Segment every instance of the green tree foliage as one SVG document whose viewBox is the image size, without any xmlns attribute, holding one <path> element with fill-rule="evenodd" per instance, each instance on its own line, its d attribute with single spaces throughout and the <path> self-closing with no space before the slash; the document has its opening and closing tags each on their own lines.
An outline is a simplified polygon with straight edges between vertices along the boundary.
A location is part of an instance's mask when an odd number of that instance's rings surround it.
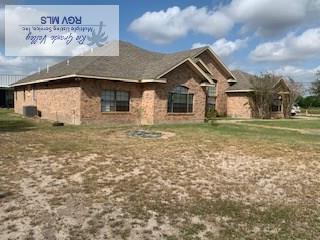
<svg viewBox="0 0 320 240">
<path fill-rule="evenodd" d="M 305 97 L 301 96 L 299 97 L 298 97 L 297 101 L 296 101 L 299 106 L 303 108 L 307 108 L 305 109 L 312 107 L 320 107 L 320 96 L 307 96 Z"/>
</svg>

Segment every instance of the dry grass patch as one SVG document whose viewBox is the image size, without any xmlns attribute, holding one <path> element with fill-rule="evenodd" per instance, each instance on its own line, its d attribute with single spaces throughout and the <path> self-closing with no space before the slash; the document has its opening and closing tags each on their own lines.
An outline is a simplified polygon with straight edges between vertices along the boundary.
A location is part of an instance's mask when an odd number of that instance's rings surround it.
<svg viewBox="0 0 320 240">
<path fill-rule="evenodd" d="M 90 126 L 54 128 L 41 122 L 34 130 L 0 132 L 0 140 L 3 150 L 0 154 L 0 191 L 6 191 L 12 194 L 0 200 L 0 239 L 168 239 L 293 239 L 317 239 L 320 231 L 320 194 L 319 187 L 320 161 L 320 151 L 319 144 L 313 141 L 317 136 L 302 138 L 286 142 L 284 137 L 299 136 L 294 133 L 260 132 L 264 130 L 228 125 L 200 125 L 156 126 L 151 129 L 172 133 L 168 139 L 151 139 L 129 138 L 127 133 L 135 128 L 128 127 L 88 127 Z"/>
</svg>

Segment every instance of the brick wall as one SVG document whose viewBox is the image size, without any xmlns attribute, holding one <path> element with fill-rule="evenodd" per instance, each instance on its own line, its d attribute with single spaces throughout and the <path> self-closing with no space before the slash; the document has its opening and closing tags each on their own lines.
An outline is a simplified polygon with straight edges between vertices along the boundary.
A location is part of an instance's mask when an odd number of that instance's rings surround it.
<svg viewBox="0 0 320 240">
<path fill-rule="evenodd" d="M 72 82 L 58 83 L 42 84 L 32 85 L 34 86 L 16 87 L 15 89 L 14 102 L 14 106 L 15 112 L 22 114 L 23 112 L 23 106 L 34 105 L 32 106 L 37 106 L 38 111 L 40 111 L 42 118 L 54 121 L 61 121 L 66 123 L 75 124 L 80 124 L 80 86 L 79 82 L 71 81 Z"/>
<path fill-rule="evenodd" d="M 205 93 L 200 84 L 202 78 L 186 63 L 164 76 L 168 82 L 167 84 L 157 83 L 148 83 L 142 84 L 119 82 L 115 81 L 87 79 L 81 81 L 81 123 L 88 123 L 93 122 L 96 123 L 131 123 L 135 124 L 140 123 L 145 124 L 162 123 L 177 122 L 204 121 L 206 98 Z M 167 113 L 167 104 L 168 94 L 172 89 L 179 85 L 183 85 L 189 88 L 190 92 L 194 93 L 194 112 L 186 114 L 173 114 Z M 101 90 L 111 90 L 130 91 L 130 112 L 101 113 Z"/>
<path fill-rule="evenodd" d="M 156 100 L 156 90 L 154 90 L 158 87 L 160 87 L 164 84 L 158 83 L 160 84 L 153 84 L 147 83 L 143 85 L 141 104 L 142 116 L 141 123 L 144 125 L 154 124 L 155 112 L 155 107 L 157 107 L 158 106 Z"/>
<path fill-rule="evenodd" d="M 167 80 L 167 84 L 154 84 L 155 89 L 156 93 L 155 100 L 155 109 L 154 122 L 157 123 L 184 122 L 196 122 L 203 121 L 205 117 L 206 97 L 205 91 L 200 85 L 202 77 L 190 67 L 189 63 L 185 63 L 175 69 L 164 76 Z M 173 90 L 177 85 L 182 85 L 188 87 L 190 92 L 194 94 L 193 101 L 193 113 L 167 113 L 168 96 L 169 92 Z"/>
<path fill-rule="evenodd" d="M 82 79 L 81 82 L 81 122 L 84 123 L 119 123 L 117 124 L 131 123 L 135 124 L 139 123 L 139 111 L 141 111 L 142 86 L 138 84 L 134 83 L 129 83 L 117 81 L 102 80 L 86 79 Z M 107 90 L 130 91 L 130 112 L 101 112 L 101 94 L 103 90 Z"/>
<path fill-rule="evenodd" d="M 252 113 L 249 102 L 249 99 L 246 93 L 228 93 L 227 102 L 227 115 L 231 117 L 247 118 L 251 118 L 252 117 Z"/>
<path fill-rule="evenodd" d="M 216 78 L 217 82 L 217 92 L 216 105 L 216 109 L 219 115 L 224 116 L 227 114 L 227 96 L 225 92 L 229 86 L 227 79 L 228 79 L 226 75 L 223 71 L 219 66 L 216 60 L 206 51 L 199 55 L 199 57 L 206 65 L 212 73 L 215 80 Z"/>
</svg>

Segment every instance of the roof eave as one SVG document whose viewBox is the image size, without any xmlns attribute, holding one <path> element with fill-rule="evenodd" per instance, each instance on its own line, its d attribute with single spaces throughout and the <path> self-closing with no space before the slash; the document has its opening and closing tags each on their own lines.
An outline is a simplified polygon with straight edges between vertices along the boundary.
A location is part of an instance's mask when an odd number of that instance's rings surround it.
<svg viewBox="0 0 320 240">
<path fill-rule="evenodd" d="M 41 79 L 36 80 L 28 82 L 17 83 L 10 85 L 13 87 L 28 85 L 30 85 L 40 83 L 48 82 L 52 81 L 65 79 L 70 78 L 84 78 L 99 79 L 112 80 L 116 80 L 120 81 L 127 82 L 139 83 L 140 81 L 141 80 L 131 79 L 120 78 L 108 77 L 95 76 L 87 75 L 75 74 L 71 74 L 69 75 L 68 75 L 57 77 Z"/>
<path fill-rule="evenodd" d="M 196 56 L 198 56 L 204 52 L 208 50 L 217 60 L 220 65 L 221 63 L 221 65 L 232 78 L 236 79 L 232 72 L 229 69 L 223 62 L 219 57 L 210 47 L 208 47 L 204 48 L 199 54 L 198 52 Z"/>
<path fill-rule="evenodd" d="M 30 82 L 16 83 L 9 86 L 15 87 L 20 86 L 30 85 L 39 83 L 43 83 L 52 81 L 65 79 L 70 78 L 85 78 L 98 79 L 109 80 L 126 82 L 137 83 L 165 83 L 168 81 L 164 78 L 156 79 L 140 79 L 142 80 L 134 79 L 119 78 L 111 77 L 106 77 L 96 76 L 77 74 L 69 74 L 71 75 L 67 75 L 58 77 L 50 78 L 40 79 L 33 81 Z"/>
<path fill-rule="evenodd" d="M 245 92 L 254 92 L 254 90 L 250 89 L 244 89 L 242 90 L 227 90 L 224 92 L 229 93 L 237 93 L 240 92 L 238 93 Z"/>
<path fill-rule="evenodd" d="M 208 72 L 210 74 L 213 76 L 214 75 L 211 71 L 201 59 L 196 59 L 196 63 L 198 63 L 199 62 Z"/>
<path fill-rule="evenodd" d="M 187 62 L 191 64 L 207 81 L 212 84 L 214 84 L 213 80 L 206 75 L 203 71 L 197 64 L 193 62 L 191 58 L 187 58 L 182 61 L 178 63 L 169 69 L 157 76 L 155 79 L 159 79 L 168 73 L 172 71 L 183 64 Z"/>
<path fill-rule="evenodd" d="M 161 79 L 144 79 L 140 80 L 140 83 L 167 83 L 167 79 L 163 78 L 159 78 Z"/>
<path fill-rule="evenodd" d="M 231 78 L 226 81 L 229 83 L 235 83 L 239 82 L 235 79 L 233 79 Z"/>
</svg>

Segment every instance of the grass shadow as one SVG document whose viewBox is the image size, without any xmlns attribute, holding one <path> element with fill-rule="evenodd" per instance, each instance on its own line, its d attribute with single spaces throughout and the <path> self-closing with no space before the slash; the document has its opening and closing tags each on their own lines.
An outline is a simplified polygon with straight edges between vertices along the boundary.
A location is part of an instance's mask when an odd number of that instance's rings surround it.
<svg viewBox="0 0 320 240">
<path fill-rule="evenodd" d="M 14 114 L 12 110 L 5 109 L 1 109 L 0 112 L 0 133 L 5 132 L 14 132 L 29 131 L 35 128 L 36 124 L 31 121 L 32 120 L 26 119 L 16 114 Z"/>
</svg>

